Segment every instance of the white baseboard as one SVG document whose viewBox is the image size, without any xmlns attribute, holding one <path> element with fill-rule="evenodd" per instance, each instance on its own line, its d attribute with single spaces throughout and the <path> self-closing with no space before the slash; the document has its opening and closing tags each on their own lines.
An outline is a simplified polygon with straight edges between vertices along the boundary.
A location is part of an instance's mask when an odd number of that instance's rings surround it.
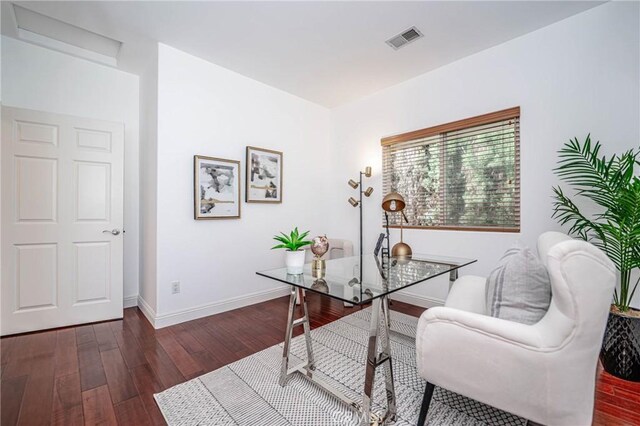
<svg viewBox="0 0 640 426">
<path fill-rule="evenodd" d="M 153 326 L 157 329 L 216 314 L 280 297 L 285 296 L 290 294 L 290 286 L 283 286 L 275 289 L 266 290 L 207 304 L 201 305 L 186 309 L 158 315 L 153 310 L 142 298 L 138 297 L 138 306 Z"/>
<path fill-rule="evenodd" d="M 440 306 L 444 306 L 444 300 L 436 298 L 432 298 L 417 294 L 403 291 L 391 294 L 391 299 L 410 304 L 426 308 Z"/>
<path fill-rule="evenodd" d="M 220 301 L 201 305 L 186 309 L 158 315 L 142 297 L 137 296 L 137 306 L 149 321 L 153 327 L 157 329 L 204 317 L 220 313 L 280 297 L 290 295 L 290 286 L 283 286 L 275 289 L 257 292 Z M 407 303 L 426 308 L 444 305 L 444 300 L 406 292 L 398 292 L 391 295 L 392 300 L 396 300 Z"/>
<path fill-rule="evenodd" d="M 137 305 L 138 307 L 150 323 L 155 329 L 155 324 L 154 326 L 156 314 L 154 309 L 139 295 L 138 298 L 138 303 Z"/>
<path fill-rule="evenodd" d="M 124 308 L 129 308 L 134 307 L 138 305 L 138 295 L 136 294 L 137 295 L 128 296 L 124 297 Z"/>
</svg>

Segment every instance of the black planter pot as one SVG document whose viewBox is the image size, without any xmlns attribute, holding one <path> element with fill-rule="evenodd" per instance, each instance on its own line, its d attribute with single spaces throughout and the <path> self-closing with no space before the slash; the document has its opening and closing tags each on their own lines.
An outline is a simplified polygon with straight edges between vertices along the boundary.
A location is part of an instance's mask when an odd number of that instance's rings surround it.
<svg viewBox="0 0 640 426">
<path fill-rule="evenodd" d="M 640 382 L 640 317 L 631 317 L 622 315 L 614 312 L 610 312 L 604 336 L 603 344 L 600 355 L 600 359 L 605 370 L 609 373 L 615 376 L 629 381 Z"/>
</svg>

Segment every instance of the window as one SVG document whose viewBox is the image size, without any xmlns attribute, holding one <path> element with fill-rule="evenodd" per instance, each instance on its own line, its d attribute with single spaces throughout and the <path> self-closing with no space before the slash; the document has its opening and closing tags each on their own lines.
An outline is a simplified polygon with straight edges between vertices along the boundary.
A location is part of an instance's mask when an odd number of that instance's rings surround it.
<svg viewBox="0 0 640 426">
<path fill-rule="evenodd" d="M 405 213 L 409 222 L 406 227 L 430 229 L 519 232 L 520 220 L 519 107 L 510 109 L 411 132 L 382 139 L 383 161 L 383 193 L 398 192 L 406 199 Z M 396 227 L 400 226 L 401 214 L 389 215 L 390 226 Z"/>
</svg>

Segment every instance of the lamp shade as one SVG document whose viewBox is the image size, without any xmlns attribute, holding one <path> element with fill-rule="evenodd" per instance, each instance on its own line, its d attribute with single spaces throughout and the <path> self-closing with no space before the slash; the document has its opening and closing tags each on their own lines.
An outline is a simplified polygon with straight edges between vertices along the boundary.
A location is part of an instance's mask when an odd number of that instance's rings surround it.
<svg viewBox="0 0 640 426">
<path fill-rule="evenodd" d="M 388 194 L 383 198 L 382 205 L 383 210 L 389 212 L 393 212 L 402 211 L 405 207 L 405 203 L 404 199 L 398 192 L 393 192 Z"/>
</svg>

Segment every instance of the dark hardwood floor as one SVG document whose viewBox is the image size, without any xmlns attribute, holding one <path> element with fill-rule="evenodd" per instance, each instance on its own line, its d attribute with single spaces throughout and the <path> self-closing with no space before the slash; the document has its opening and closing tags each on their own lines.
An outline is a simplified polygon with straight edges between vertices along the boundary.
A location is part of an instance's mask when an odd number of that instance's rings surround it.
<svg viewBox="0 0 640 426">
<path fill-rule="evenodd" d="M 158 330 L 154 330 L 137 308 L 126 309 L 123 320 L 8 337 L 0 340 L 1 364 L 1 425 L 85 425 L 107 424 L 134 425 L 165 424 L 153 398 L 153 394 L 281 342 L 284 335 L 288 297 L 274 300 Z M 640 384 L 621 381 L 601 371 L 598 376 L 594 425 L 640 425 Z M 344 308 L 341 303 L 310 294 L 309 305 L 313 328 L 318 327 L 352 313 L 356 308 Z M 417 317 L 424 309 L 394 301 L 391 308 Z"/>
</svg>

